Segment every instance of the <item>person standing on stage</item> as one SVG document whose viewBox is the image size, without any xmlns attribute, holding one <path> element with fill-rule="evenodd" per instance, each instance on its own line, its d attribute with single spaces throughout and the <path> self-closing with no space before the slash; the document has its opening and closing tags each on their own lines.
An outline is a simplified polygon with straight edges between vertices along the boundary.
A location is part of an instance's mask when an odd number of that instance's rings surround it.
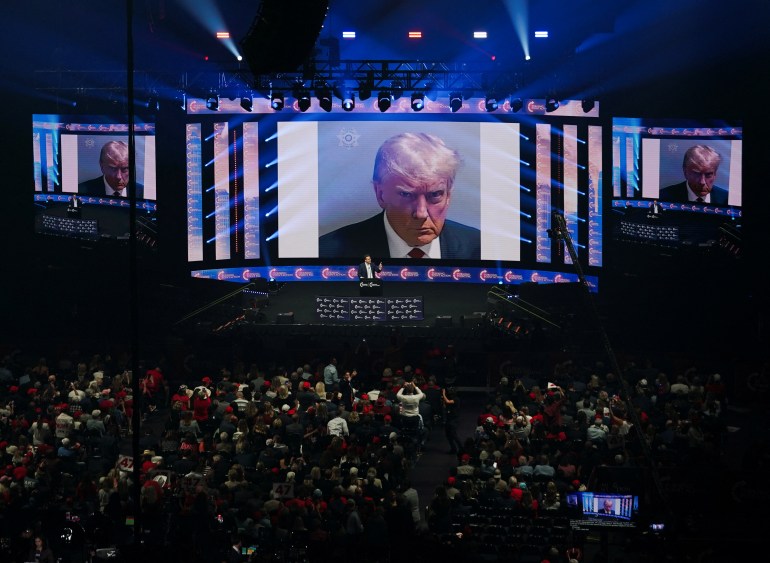
<svg viewBox="0 0 770 563">
<path fill-rule="evenodd" d="M 358 266 L 358 275 L 359 279 L 371 279 L 375 277 L 375 273 L 381 272 L 382 268 L 382 261 L 377 265 L 372 264 L 372 260 L 371 256 L 367 254 L 364 258 L 364 262 Z"/>
</svg>

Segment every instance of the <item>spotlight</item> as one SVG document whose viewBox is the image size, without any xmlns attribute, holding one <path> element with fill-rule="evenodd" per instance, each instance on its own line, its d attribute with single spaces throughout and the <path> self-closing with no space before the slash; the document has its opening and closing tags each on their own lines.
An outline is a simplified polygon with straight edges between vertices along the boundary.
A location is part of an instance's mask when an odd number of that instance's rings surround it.
<svg viewBox="0 0 770 563">
<path fill-rule="evenodd" d="M 335 96 L 341 100 L 341 105 L 344 111 L 352 111 L 355 107 L 355 99 L 353 94 L 349 88 L 343 85 L 335 84 L 333 91 L 334 96 Z"/>
<path fill-rule="evenodd" d="M 371 87 L 365 85 L 359 86 L 358 99 L 362 101 L 368 100 L 371 96 L 372 92 Z"/>
<path fill-rule="evenodd" d="M 271 108 L 275 111 L 281 111 L 284 107 L 284 95 L 281 93 L 275 93 L 271 95 Z"/>
<path fill-rule="evenodd" d="M 206 109 L 213 111 L 219 111 L 219 96 L 216 94 L 210 94 L 206 100 Z"/>
<path fill-rule="evenodd" d="M 497 96 L 491 94 L 486 96 L 485 101 L 485 110 L 488 112 L 492 112 L 498 109 L 498 103 Z"/>
<path fill-rule="evenodd" d="M 310 107 L 311 103 L 311 99 L 310 94 L 306 89 L 302 87 L 294 88 L 293 95 L 297 101 L 299 110 L 303 112 L 307 111 Z"/>
<path fill-rule="evenodd" d="M 411 95 L 411 106 L 414 111 L 420 111 L 424 108 L 425 104 L 424 97 L 424 93 L 416 92 Z"/>
<path fill-rule="evenodd" d="M 452 112 L 456 112 L 460 110 L 462 106 L 463 101 L 462 92 L 452 92 L 450 95 L 450 100 L 449 104 Z"/>
<path fill-rule="evenodd" d="M 523 102 L 521 98 L 515 98 L 510 100 L 510 111 L 514 113 L 515 113 L 521 110 L 523 106 Z"/>
<path fill-rule="evenodd" d="M 373 88 L 373 83 L 374 77 L 371 71 L 367 74 L 367 78 L 358 82 L 358 96 L 359 100 L 363 101 L 367 100 L 371 97 Z"/>
<path fill-rule="evenodd" d="M 554 97 L 550 97 L 546 99 L 546 112 L 552 112 L 559 108 L 559 101 Z"/>
<path fill-rule="evenodd" d="M 319 102 L 320 107 L 326 112 L 330 112 L 332 108 L 332 96 L 331 91 L 327 88 L 316 89 L 316 96 Z"/>
<path fill-rule="evenodd" d="M 251 96 L 242 96 L 240 102 L 240 106 L 246 111 L 251 112 L 253 107 L 253 102 Z"/>
<path fill-rule="evenodd" d="M 383 91 L 378 94 L 378 100 L 377 104 L 380 111 L 383 112 L 387 111 L 390 107 L 392 102 L 392 94 L 388 91 Z"/>
<path fill-rule="evenodd" d="M 588 113 L 594 109 L 595 105 L 595 100 L 591 99 L 585 99 L 581 101 L 581 106 L 584 113 Z"/>
</svg>

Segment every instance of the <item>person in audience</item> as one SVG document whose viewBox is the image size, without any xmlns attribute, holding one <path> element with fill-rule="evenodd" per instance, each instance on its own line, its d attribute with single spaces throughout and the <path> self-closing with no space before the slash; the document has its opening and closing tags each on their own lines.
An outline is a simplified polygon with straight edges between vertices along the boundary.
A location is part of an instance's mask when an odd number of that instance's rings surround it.
<svg viewBox="0 0 770 563">
<path fill-rule="evenodd" d="M 210 401 L 201 425 L 197 425 L 194 406 L 180 414 L 178 423 L 172 416 L 173 404 L 158 403 L 158 420 L 142 426 L 142 485 L 158 476 L 170 475 L 157 496 L 180 503 L 168 533 L 178 534 L 190 524 L 189 519 L 207 523 L 217 514 L 248 514 L 250 521 L 240 522 L 246 531 L 261 530 L 272 541 L 301 531 L 294 517 L 306 518 L 305 528 L 342 526 L 342 535 L 329 533 L 327 548 L 344 538 L 348 499 L 354 501 L 364 532 L 363 543 L 375 513 L 380 509 L 390 541 L 414 537 L 422 529 L 437 534 L 462 527 L 459 518 L 491 502 L 501 510 L 513 506 L 524 516 L 563 514 L 565 492 L 591 489 L 600 467 L 636 467 L 640 459 L 638 439 L 648 439 L 661 467 L 702 468 L 719 466 L 719 441 L 726 429 L 722 420 L 730 391 L 715 374 L 705 380 L 702 393 L 697 393 L 696 371 L 685 372 L 689 393 L 677 394 L 670 388 L 656 402 L 635 400 L 650 396 L 654 374 L 633 377 L 627 398 L 621 385 L 614 386 L 620 397 L 611 392 L 613 379 L 607 375 L 591 384 L 590 370 L 574 370 L 574 378 L 582 378 L 590 394 L 588 407 L 601 415 L 589 421 L 579 411 L 586 397 L 571 394 L 565 382 L 565 413 L 575 418 L 564 433 L 581 430 L 566 441 L 545 429 L 542 414 L 548 400 L 548 392 L 525 399 L 537 410 L 530 417 L 522 394 L 510 393 L 512 427 L 506 423 L 497 389 L 480 410 L 479 417 L 492 419 L 492 425 L 472 437 L 476 419 L 466 429 L 458 419 L 458 430 L 469 436 L 462 444 L 456 442 L 458 465 L 447 463 L 444 472 L 430 472 L 435 483 L 416 485 L 414 468 L 405 455 L 400 427 L 377 412 L 380 398 L 403 405 L 405 411 L 420 403 L 417 393 L 389 393 L 385 383 L 375 399 L 358 395 L 354 404 L 359 421 L 344 420 L 347 412 L 333 393 L 327 401 L 280 400 L 280 386 L 304 388 L 306 380 L 279 367 L 259 368 L 270 382 L 276 381 L 276 401 L 268 401 L 258 388 L 244 410 L 231 406 L 248 374 L 223 370 L 191 392 L 191 397 Z M 0 384 L 0 506 L 32 506 L 44 498 L 86 521 L 92 509 L 116 526 L 123 526 L 132 500 L 132 473 L 116 465 L 120 454 L 131 450 L 131 424 L 119 424 L 115 412 L 131 400 L 130 385 L 116 385 L 115 374 L 124 371 L 102 355 L 81 373 L 76 366 L 89 363 L 73 354 L 70 369 L 37 385 L 18 383 L 20 372 L 9 361 L 10 380 Z M 403 365 L 393 370 L 399 392 L 413 383 L 420 389 L 423 365 L 408 369 Z M 609 425 L 611 435 L 621 437 L 618 448 L 588 439 L 590 429 Z M 87 384 L 94 373 L 94 395 L 87 395 L 85 404 L 72 399 L 70 381 Z M 330 419 L 347 422 L 350 436 L 336 436 L 330 429 L 327 404 L 338 407 Z M 280 498 L 272 492 L 288 483 L 294 485 L 294 498 Z M 97 425 L 105 427 L 99 444 L 84 432 Z M 433 491 L 436 498 L 425 508 L 418 501 L 424 490 Z M 438 538 L 428 533 L 419 539 L 430 552 Z M 21 527 L 35 511 L 14 511 Z M 545 388 L 546 382 L 533 375 L 531 386 Z M 103 463 L 89 454 L 98 446 Z M 358 430 L 371 423 L 371 434 Z M 761 460 L 761 446 L 753 457 Z M 427 509 L 424 522 L 419 509 Z M 203 527 L 195 535 L 210 533 Z"/>
<path fill-rule="evenodd" d="M 462 447 L 462 443 L 459 438 L 458 433 L 458 427 L 460 419 L 460 402 L 457 392 L 453 386 L 448 389 L 441 389 L 441 397 L 444 407 L 444 415 L 443 415 L 445 430 L 445 435 L 449 445 L 449 454 L 457 454 Z"/>
</svg>

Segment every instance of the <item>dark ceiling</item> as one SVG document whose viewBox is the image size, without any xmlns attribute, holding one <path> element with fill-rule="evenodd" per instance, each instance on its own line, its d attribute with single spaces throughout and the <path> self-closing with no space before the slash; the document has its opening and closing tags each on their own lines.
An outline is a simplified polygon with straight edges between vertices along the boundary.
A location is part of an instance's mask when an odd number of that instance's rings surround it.
<svg viewBox="0 0 770 563">
<path fill-rule="evenodd" d="M 686 89 L 694 96 L 729 93 L 757 85 L 756 79 L 746 79 L 753 64 L 768 58 L 765 24 L 769 10 L 765 2 L 727 3 L 717 0 L 550 0 L 494 0 L 478 3 L 437 0 L 378 3 L 349 0 L 331 0 L 320 38 L 339 38 L 343 31 L 357 31 L 357 39 L 340 41 L 341 59 L 402 60 L 483 63 L 525 74 L 526 82 L 544 91 L 557 86 L 567 97 L 592 84 L 605 95 L 667 82 L 669 91 Z M 99 84 L 98 72 L 123 71 L 131 51 L 135 70 L 159 72 L 214 71 L 239 66 L 223 42 L 214 37 L 215 30 L 229 30 L 236 45 L 248 34 L 258 12 L 260 1 L 218 0 L 136 0 L 132 2 L 11 0 L 3 8 L 4 31 L 2 38 L 5 74 L 14 88 L 50 86 L 62 77 L 37 70 L 95 71 L 94 84 Z M 301 15 L 303 7 L 324 0 L 295 0 L 291 3 L 275 2 Z M 267 58 L 292 48 L 290 36 L 273 47 Z M 128 4 L 131 8 L 133 45 L 127 43 Z M 422 30 L 424 38 L 416 42 L 406 38 L 408 30 Z M 474 40 L 471 34 L 479 29 L 489 32 L 486 40 Z M 549 39 L 533 39 L 534 30 L 549 30 Z M 525 47 L 533 60 L 524 62 Z"/>
</svg>

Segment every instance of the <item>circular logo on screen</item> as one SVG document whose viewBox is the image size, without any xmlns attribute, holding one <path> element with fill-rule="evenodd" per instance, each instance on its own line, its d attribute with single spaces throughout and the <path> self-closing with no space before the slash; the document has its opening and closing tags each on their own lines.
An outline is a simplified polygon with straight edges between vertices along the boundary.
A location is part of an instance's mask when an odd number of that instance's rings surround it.
<svg viewBox="0 0 770 563">
<path fill-rule="evenodd" d="M 337 135 L 339 142 L 339 146 L 344 147 L 349 149 L 353 147 L 358 146 L 358 140 L 360 136 L 354 128 L 343 128 Z"/>
<path fill-rule="evenodd" d="M 472 276 L 469 272 L 465 272 L 460 269 L 456 269 L 452 271 L 452 276 L 454 280 L 468 279 Z"/>
</svg>

